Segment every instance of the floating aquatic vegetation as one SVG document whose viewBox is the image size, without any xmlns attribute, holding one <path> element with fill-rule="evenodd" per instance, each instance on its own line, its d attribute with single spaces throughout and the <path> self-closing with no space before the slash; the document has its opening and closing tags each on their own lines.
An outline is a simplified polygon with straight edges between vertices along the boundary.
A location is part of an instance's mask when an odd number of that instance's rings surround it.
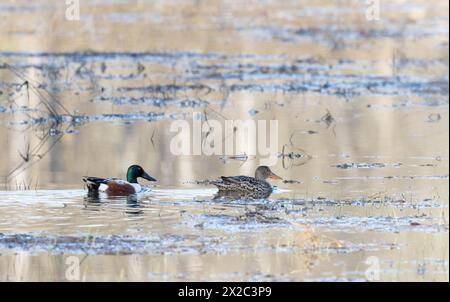
<svg viewBox="0 0 450 302">
<path fill-rule="evenodd" d="M 94 280 L 98 278 L 177 281 L 222 280 L 268 281 L 335 280 L 366 281 L 364 255 L 373 254 L 380 259 L 382 279 L 448 280 L 448 254 L 436 252 L 448 241 L 448 159 L 445 147 L 448 115 L 448 19 L 447 4 L 412 0 L 383 2 L 383 18 L 378 22 L 367 22 L 363 12 L 367 5 L 353 0 L 341 5 L 330 5 L 324 1 L 309 1 L 307 6 L 298 1 L 253 1 L 251 5 L 226 0 L 219 9 L 207 1 L 190 3 L 179 1 L 139 1 L 139 11 L 127 4 L 128 0 L 97 0 L 104 10 L 86 3 L 81 19 L 98 25 L 94 31 L 85 26 L 68 31 L 69 22 L 60 23 L 58 42 L 52 41 L 51 27 L 35 23 L 43 18 L 29 18 L 25 28 L 16 13 L 49 14 L 63 7 L 45 0 L 38 4 L 23 0 L 16 5 L 0 4 L 3 23 L 12 25 L 0 29 L 0 36 L 15 52 L 0 52 L 0 128 L 6 161 L 1 166 L 4 175 L 22 164 L 4 188 L 20 190 L 0 193 L 2 259 L 8 263 L 20 262 L 20 270 L 7 269 L 7 278 L 64 278 L 63 274 L 54 274 L 54 266 L 41 265 L 39 274 L 29 273 L 36 263 L 61 263 L 61 254 L 80 256 L 82 280 Z M 173 118 L 187 118 L 194 111 L 202 111 L 202 121 L 240 119 L 279 119 L 281 145 L 278 167 L 283 166 L 286 180 L 268 198 L 215 197 L 216 189 L 199 186 L 192 190 L 184 186 L 184 180 L 217 175 L 221 160 L 231 164 L 225 170 L 234 174 L 240 165 L 253 165 L 252 158 L 241 153 L 234 157 L 176 157 L 168 151 L 170 137 L 165 129 Z M 126 200 L 87 195 L 78 176 L 88 171 L 122 178 L 120 166 L 130 160 L 144 163 L 160 176 L 158 185 Z M 38 44 L 22 43 L 36 36 L 48 38 L 50 52 L 31 52 Z M 98 51 L 63 52 L 76 43 L 82 50 L 94 40 Z M 135 31 L 145 36 L 159 35 L 158 40 L 144 41 L 128 33 Z M 432 257 L 442 258 L 441 271 L 430 266 Z M 394 139 L 395 147 L 385 143 L 386 138 Z M 127 52 L 126 47 L 149 52 Z M 339 136 L 330 135 L 338 124 Z M 41 187 L 58 190 L 36 190 L 37 182 Z M 32 47 L 22 53 L 21 44 Z M 162 53 L 157 49 L 181 49 Z M 207 135 L 215 134 L 209 123 Z M 192 44 L 202 46 L 196 51 L 192 51 Z M 288 137 L 295 129 L 298 136 Z M 210 180 L 196 182 L 210 185 Z M 109 51 L 120 47 L 126 51 Z"/>
<path fill-rule="evenodd" d="M 104 121 L 102 122 L 121 121 L 127 122 L 132 121 L 157 121 L 167 119 L 176 119 L 181 117 L 183 115 L 174 113 L 173 114 L 169 113 L 143 112 L 137 112 L 139 113 L 119 114 L 110 114 L 86 115 L 60 115 L 56 117 L 50 117 L 44 118 L 44 117 L 33 119 L 22 120 L 18 120 L 10 122 L 10 125 L 52 125 L 56 123 L 60 125 L 65 124 L 74 126 L 79 125 L 86 123 Z"/>
<path fill-rule="evenodd" d="M 335 167 L 341 169 L 365 169 L 378 168 L 382 168 L 386 167 L 386 164 L 382 163 L 345 163 L 343 164 L 331 165 L 331 167 Z"/>
<path fill-rule="evenodd" d="M 432 123 L 437 122 L 441 120 L 441 115 L 438 113 L 433 113 L 429 115 L 428 114 L 428 118 L 427 122 L 431 122 Z"/>
<path fill-rule="evenodd" d="M 55 254 L 68 253 L 93 254 L 119 255 L 134 254 L 155 254 L 159 255 L 163 254 L 182 253 L 198 253 L 202 252 L 202 242 L 210 241 L 210 244 L 218 239 L 204 237 L 198 238 L 198 243 L 191 246 L 181 243 L 189 239 L 182 236 L 174 235 L 148 237 L 120 235 L 104 236 L 100 235 L 96 236 L 92 235 L 82 236 L 61 236 L 21 234 L 0 234 L 0 246 L 4 248 L 15 249 L 38 252 L 41 251 L 48 251 Z M 179 243 L 178 247 L 173 243 Z M 211 250 L 215 249 L 210 245 Z"/>
<path fill-rule="evenodd" d="M 122 98 L 139 101 L 140 96 L 122 95 L 134 93 L 151 93 L 154 98 L 181 93 L 190 93 L 204 96 L 216 92 L 222 92 L 225 86 L 228 92 L 270 92 L 299 93 L 307 92 L 339 96 L 346 99 L 361 95 L 448 95 L 448 79 L 424 78 L 419 79 L 407 76 L 373 76 L 353 74 L 342 74 L 342 70 L 354 69 L 359 71 L 362 67 L 357 61 L 343 60 L 328 62 L 312 59 L 293 58 L 290 64 L 280 64 L 276 60 L 282 60 L 284 56 L 271 56 L 269 63 L 261 64 L 261 59 L 265 56 L 249 55 L 241 55 L 180 53 L 20 53 L 0 52 L 0 59 L 5 58 L 10 62 L 2 67 L 25 70 L 31 68 L 39 72 L 37 76 L 40 80 L 41 87 L 53 92 L 61 93 L 66 91 L 102 93 L 102 98 L 120 103 Z M 157 76 L 164 80 L 162 84 L 141 85 L 146 77 L 146 64 L 155 64 L 164 69 L 170 66 L 171 70 L 163 71 Z M 120 86 L 114 89 L 121 96 L 103 95 L 108 91 L 101 91 L 111 82 L 118 80 L 132 84 Z M 233 60 L 245 60 L 245 63 L 234 63 Z M 177 64 L 179 58 L 187 62 Z M 35 59 L 37 63 L 23 63 Z M 174 80 L 173 72 L 179 73 Z M 226 62 L 219 65 L 218 59 Z M 111 63 L 115 68 L 107 68 Z M 57 75 L 66 74 L 65 78 Z M 70 77 L 74 81 L 67 81 Z"/>
<path fill-rule="evenodd" d="M 277 157 L 282 159 L 282 164 L 284 169 L 288 169 L 306 164 L 308 161 L 312 159 L 312 156 L 311 156 L 302 149 L 294 147 L 293 148 L 292 137 L 291 135 L 291 140 L 290 145 L 285 144 L 282 148 L 282 152 Z"/>
<path fill-rule="evenodd" d="M 283 183 L 288 184 L 299 184 L 303 183 L 302 181 L 298 180 L 283 180 Z"/>
<path fill-rule="evenodd" d="M 323 116 L 320 119 L 320 121 L 326 124 L 327 128 L 327 129 L 332 125 L 336 123 L 335 119 L 334 118 L 328 110 L 327 109 L 327 113 Z"/>
<path fill-rule="evenodd" d="M 148 105 L 156 107 L 163 107 L 173 105 L 175 105 L 181 108 L 202 108 L 207 107 L 210 103 L 204 100 L 198 100 L 166 98 L 152 97 L 138 97 L 140 98 L 132 97 L 99 97 L 98 99 L 101 101 L 110 101 L 116 105 Z"/>
<path fill-rule="evenodd" d="M 238 161 L 245 162 L 250 159 L 254 159 L 256 157 L 254 156 L 248 156 L 248 155 L 244 153 L 245 154 L 237 155 L 229 155 L 220 156 L 219 159 L 224 163 L 226 163 L 230 161 Z"/>
<path fill-rule="evenodd" d="M 258 110 L 254 109 L 250 109 L 248 113 L 250 114 L 248 115 L 254 116 L 258 114 L 260 112 Z"/>
<path fill-rule="evenodd" d="M 409 100 L 405 100 L 394 103 L 388 104 L 369 104 L 368 103 L 367 108 L 372 108 L 376 109 L 385 108 L 391 109 L 389 108 L 402 108 L 423 107 L 448 107 L 448 99 L 431 99 L 422 101 L 419 102 L 415 101 L 415 102 Z"/>
</svg>

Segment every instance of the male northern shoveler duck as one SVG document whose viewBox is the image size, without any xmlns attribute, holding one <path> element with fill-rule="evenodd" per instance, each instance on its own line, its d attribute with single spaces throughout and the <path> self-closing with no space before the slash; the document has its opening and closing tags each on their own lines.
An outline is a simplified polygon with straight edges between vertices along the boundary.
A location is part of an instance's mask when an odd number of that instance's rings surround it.
<svg viewBox="0 0 450 302">
<path fill-rule="evenodd" d="M 129 195 L 134 194 L 140 192 L 142 188 L 140 184 L 138 183 L 137 178 L 141 177 L 149 181 L 156 181 L 156 179 L 147 174 L 141 166 L 137 165 L 133 165 L 128 168 L 127 173 L 127 181 L 120 179 L 114 178 L 84 177 L 83 176 L 83 180 L 86 184 L 88 188 L 88 192 L 92 194 L 98 193 L 99 191 L 103 191 L 110 195 Z"/>
<path fill-rule="evenodd" d="M 219 194 L 227 195 L 231 192 L 239 194 L 241 193 L 244 194 L 248 193 L 255 194 L 258 196 L 267 196 L 271 194 L 273 189 L 271 185 L 265 180 L 270 179 L 283 179 L 271 171 L 269 167 L 265 166 L 259 166 L 255 172 L 255 177 L 243 176 L 238 176 L 226 177 L 222 176 L 220 180 L 212 182 L 219 190 Z"/>
</svg>

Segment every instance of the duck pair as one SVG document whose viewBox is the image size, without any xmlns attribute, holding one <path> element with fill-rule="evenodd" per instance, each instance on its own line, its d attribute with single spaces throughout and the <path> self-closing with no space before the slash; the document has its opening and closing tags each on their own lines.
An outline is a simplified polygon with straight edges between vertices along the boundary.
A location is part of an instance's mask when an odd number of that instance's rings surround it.
<svg viewBox="0 0 450 302">
<path fill-rule="evenodd" d="M 232 193 L 245 194 L 249 193 L 258 196 L 269 196 L 272 192 L 272 187 L 267 181 L 267 179 L 282 179 L 280 177 L 271 171 L 269 167 L 265 166 L 259 166 L 256 170 L 255 177 L 243 176 L 234 176 L 228 177 L 222 176 L 220 180 L 211 181 L 211 184 L 215 185 L 219 190 L 219 195 L 231 195 Z M 141 166 L 137 165 L 131 165 L 127 171 L 127 180 L 113 178 L 83 177 L 83 181 L 86 183 L 89 193 L 96 193 L 100 191 L 105 192 L 109 195 L 130 195 L 140 192 L 142 188 L 138 182 L 138 178 L 142 178 L 151 181 L 156 181 L 156 179 L 147 174 Z"/>
</svg>

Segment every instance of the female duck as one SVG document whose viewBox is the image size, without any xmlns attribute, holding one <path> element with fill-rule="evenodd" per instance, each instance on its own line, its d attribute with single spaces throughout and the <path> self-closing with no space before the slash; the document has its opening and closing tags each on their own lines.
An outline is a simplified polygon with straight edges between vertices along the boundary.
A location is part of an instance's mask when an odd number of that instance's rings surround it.
<svg viewBox="0 0 450 302">
<path fill-rule="evenodd" d="M 128 168 L 126 181 L 121 179 L 113 178 L 83 177 L 83 181 L 86 183 L 89 193 L 97 193 L 100 191 L 105 192 L 109 195 L 129 195 L 134 194 L 140 192 L 142 188 L 136 179 L 140 177 L 150 181 L 156 181 L 156 179 L 147 174 L 141 166 L 137 165 L 133 165 Z"/>
<path fill-rule="evenodd" d="M 256 170 L 255 177 L 242 176 L 238 176 L 226 177 L 222 176 L 220 180 L 211 183 L 218 187 L 220 193 L 236 192 L 237 193 L 256 193 L 262 196 L 270 195 L 272 192 L 272 186 L 265 180 L 270 179 L 283 179 L 271 171 L 269 167 L 265 166 L 259 166 Z"/>
</svg>

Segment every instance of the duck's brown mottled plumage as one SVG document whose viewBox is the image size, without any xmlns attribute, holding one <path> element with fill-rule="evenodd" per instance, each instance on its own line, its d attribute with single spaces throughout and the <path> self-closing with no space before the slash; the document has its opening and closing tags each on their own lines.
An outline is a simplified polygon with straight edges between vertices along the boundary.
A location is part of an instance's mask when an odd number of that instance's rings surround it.
<svg viewBox="0 0 450 302">
<path fill-rule="evenodd" d="M 255 194 L 259 196 L 264 196 L 272 194 L 272 186 L 265 180 L 269 178 L 276 179 L 282 179 L 272 172 L 267 166 L 261 166 L 257 168 L 255 173 L 255 177 L 243 176 L 234 176 L 228 177 L 222 176 L 220 180 L 212 182 L 219 189 L 219 193 L 235 192 L 238 193 L 250 193 Z"/>
</svg>

